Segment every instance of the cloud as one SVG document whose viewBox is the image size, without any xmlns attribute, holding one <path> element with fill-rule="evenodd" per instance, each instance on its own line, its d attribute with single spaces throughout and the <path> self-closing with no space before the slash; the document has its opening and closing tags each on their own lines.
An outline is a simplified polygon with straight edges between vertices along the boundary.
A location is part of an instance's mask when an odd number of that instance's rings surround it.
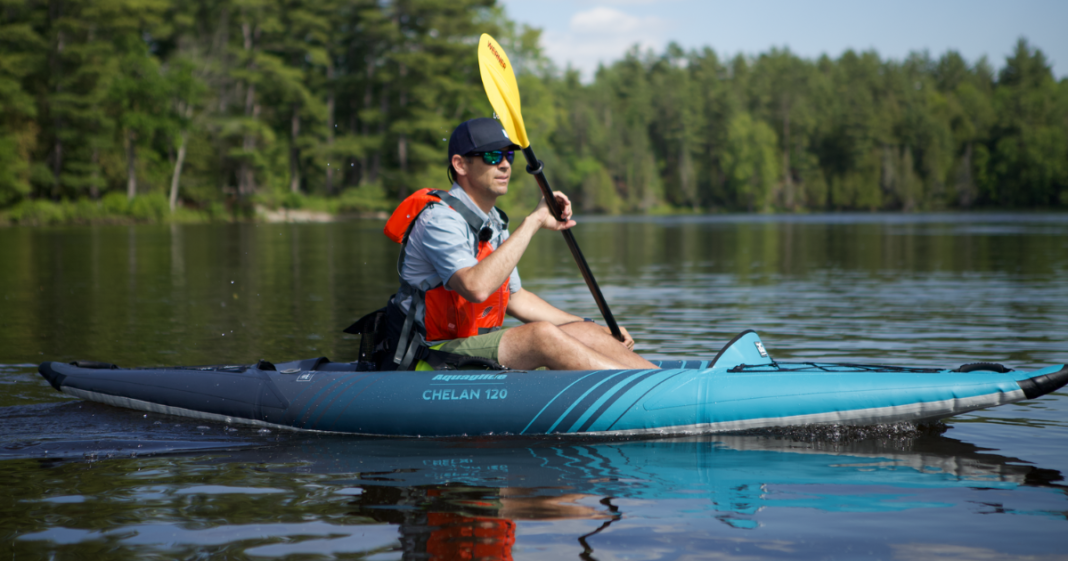
<svg viewBox="0 0 1068 561">
<path fill-rule="evenodd" d="M 642 23 L 641 18 L 607 7 L 599 6 L 592 9 L 574 14 L 571 19 L 569 28 L 571 32 L 599 35 L 628 33 L 632 33 L 641 29 Z"/>
<path fill-rule="evenodd" d="M 543 37 L 543 45 L 548 56 L 561 64 L 568 64 L 581 71 L 584 80 L 591 80 L 600 62 L 607 64 L 622 57 L 629 48 L 636 44 L 642 49 L 660 49 L 664 43 L 663 36 L 668 27 L 667 22 L 655 16 L 636 16 L 614 8 L 599 5 L 590 9 L 577 12 L 571 16 L 567 31 L 563 32 L 546 31 Z"/>
</svg>

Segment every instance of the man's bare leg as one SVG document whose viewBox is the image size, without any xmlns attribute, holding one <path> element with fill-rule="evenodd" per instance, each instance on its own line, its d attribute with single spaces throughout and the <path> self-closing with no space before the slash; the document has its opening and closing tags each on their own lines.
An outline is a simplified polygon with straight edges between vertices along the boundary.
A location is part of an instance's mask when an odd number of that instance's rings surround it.
<svg viewBox="0 0 1068 561">
<path fill-rule="evenodd" d="M 529 370 L 543 366 L 555 370 L 610 370 L 635 368 L 611 358 L 586 345 L 552 323 L 541 321 L 526 324 L 507 330 L 502 337 L 498 351 L 498 362 L 514 369 Z M 621 350 L 625 350 L 619 343 L 615 343 Z"/>
<path fill-rule="evenodd" d="M 581 321 L 569 323 L 559 326 L 561 330 L 575 338 L 588 347 L 616 362 L 623 364 L 629 369 L 651 369 L 659 368 L 624 346 L 602 327 L 592 322 Z"/>
</svg>

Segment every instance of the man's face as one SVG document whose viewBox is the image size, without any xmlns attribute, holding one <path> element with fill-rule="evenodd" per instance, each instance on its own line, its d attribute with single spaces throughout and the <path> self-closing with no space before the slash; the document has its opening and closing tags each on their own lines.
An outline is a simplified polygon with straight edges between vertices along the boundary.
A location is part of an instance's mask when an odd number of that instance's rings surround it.
<svg viewBox="0 0 1068 561">
<path fill-rule="evenodd" d="M 454 166 L 461 174 L 467 178 L 467 183 L 470 189 L 474 189 L 483 194 L 498 197 L 507 193 L 512 168 L 506 157 L 495 165 L 489 165 L 484 162 L 481 156 L 466 157 L 454 156 Z"/>
</svg>

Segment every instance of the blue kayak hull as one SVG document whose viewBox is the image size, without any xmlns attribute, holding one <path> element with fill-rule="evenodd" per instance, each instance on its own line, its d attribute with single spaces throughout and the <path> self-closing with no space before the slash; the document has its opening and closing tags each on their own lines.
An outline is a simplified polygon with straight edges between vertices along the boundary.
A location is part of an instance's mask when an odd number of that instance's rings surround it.
<svg viewBox="0 0 1068 561">
<path fill-rule="evenodd" d="M 304 430 L 391 436 L 547 435 L 554 434 L 613 436 L 688 434 L 816 424 L 868 425 L 901 422 L 928 422 L 975 410 L 1033 398 L 1068 384 L 1068 369 L 1062 364 L 1031 372 L 982 370 L 968 372 L 866 365 L 773 362 L 754 331 L 737 336 L 713 361 L 665 361 L 658 370 L 589 371 L 440 371 L 360 372 L 351 364 L 313 360 L 243 366 L 126 369 L 48 362 L 39 370 L 58 390 L 76 397 L 134 409 L 218 421 Z"/>
</svg>

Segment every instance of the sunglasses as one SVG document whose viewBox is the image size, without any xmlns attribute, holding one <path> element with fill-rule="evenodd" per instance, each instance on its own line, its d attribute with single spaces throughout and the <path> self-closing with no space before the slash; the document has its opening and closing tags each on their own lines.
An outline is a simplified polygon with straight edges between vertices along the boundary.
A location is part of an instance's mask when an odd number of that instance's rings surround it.
<svg viewBox="0 0 1068 561">
<path fill-rule="evenodd" d="M 504 151 L 496 150 L 498 151 L 474 152 L 467 154 L 470 156 L 481 156 L 483 162 L 488 165 L 494 166 L 499 164 L 505 158 L 510 164 L 514 162 L 515 155 L 515 151 Z"/>
</svg>

